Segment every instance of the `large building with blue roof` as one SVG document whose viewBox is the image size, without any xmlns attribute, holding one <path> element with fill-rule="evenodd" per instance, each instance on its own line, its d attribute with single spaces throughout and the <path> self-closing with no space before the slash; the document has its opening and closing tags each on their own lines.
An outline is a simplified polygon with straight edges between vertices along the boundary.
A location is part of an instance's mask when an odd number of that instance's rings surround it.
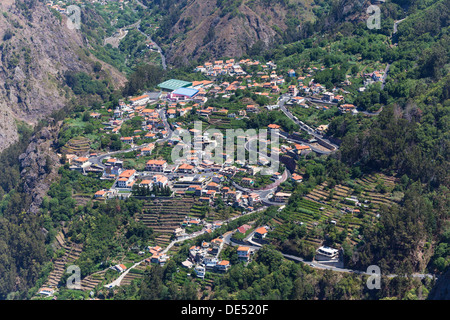
<svg viewBox="0 0 450 320">
<path fill-rule="evenodd" d="M 199 91 L 199 90 L 191 88 L 179 88 L 170 93 L 169 98 L 170 100 L 174 101 L 185 100 L 189 100 L 193 98 Z"/>
</svg>

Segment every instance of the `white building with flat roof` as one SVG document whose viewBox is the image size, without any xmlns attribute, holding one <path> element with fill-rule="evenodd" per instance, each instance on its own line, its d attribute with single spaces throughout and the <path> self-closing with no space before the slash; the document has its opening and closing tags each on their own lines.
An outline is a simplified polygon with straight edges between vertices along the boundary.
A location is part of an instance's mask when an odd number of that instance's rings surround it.
<svg viewBox="0 0 450 320">
<path fill-rule="evenodd" d="M 204 278 L 206 272 L 205 267 L 199 265 L 195 267 L 194 272 L 196 273 L 197 277 Z"/>
<path fill-rule="evenodd" d="M 322 261 L 325 260 L 337 260 L 339 255 L 339 250 L 337 249 L 332 248 L 325 246 L 321 246 L 323 247 L 319 247 L 316 251 L 316 260 Z"/>
</svg>

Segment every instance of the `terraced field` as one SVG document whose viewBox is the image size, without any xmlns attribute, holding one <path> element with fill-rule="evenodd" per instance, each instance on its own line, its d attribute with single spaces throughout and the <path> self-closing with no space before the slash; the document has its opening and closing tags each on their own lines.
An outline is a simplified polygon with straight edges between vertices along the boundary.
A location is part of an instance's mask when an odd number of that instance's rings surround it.
<svg viewBox="0 0 450 320">
<path fill-rule="evenodd" d="M 76 201 L 77 206 L 85 206 L 89 201 L 96 202 L 103 202 L 106 200 L 98 199 L 92 199 L 92 195 L 79 194 L 75 194 L 71 197 Z"/>
<path fill-rule="evenodd" d="M 189 215 L 190 217 L 199 218 L 206 220 L 207 222 L 211 222 L 221 220 L 226 220 L 229 218 L 241 214 L 238 212 L 230 212 L 229 214 L 224 212 L 218 212 L 213 209 L 215 208 L 210 208 L 210 212 L 207 213 L 205 217 L 203 217 L 202 208 L 203 207 L 204 207 L 203 203 L 197 203 L 199 204 L 195 204 L 191 207 Z"/>
<path fill-rule="evenodd" d="M 77 137 L 69 140 L 62 148 L 62 152 L 68 154 L 75 154 L 80 156 L 86 154 L 90 149 L 90 145 L 91 143 L 89 139 L 84 137 Z"/>
<path fill-rule="evenodd" d="M 289 233 L 292 226 L 289 226 L 289 223 L 297 224 L 302 223 L 306 224 L 307 229 L 311 231 L 315 224 L 335 219 L 334 210 L 330 207 L 305 197 L 305 198 L 300 201 L 298 206 L 296 209 L 294 214 L 285 215 L 281 215 L 275 219 L 271 220 L 270 226 L 275 229 L 267 235 L 269 239 L 279 239 L 287 236 Z M 308 240 L 314 240 L 313 238 Z"/>
<path fill-rule="evenodd" d="M 66 271 L 67 266 L 77 260 L 80 255 L 82 251 L 82 246 L 71 242 L 65 238 L 63 234 L 59 233 L 56 238 L 58 247 L 64 249 L 64 254 L 53 262 L 54 267 L 48 276 L 47 280 L 41 288 L 46 287 L 51 287 L 55 288 L 59 283 L 63 275 Z"/>
<path fill-rule="evenodd" d="M 186 197 L 186 198 L 157 199 L 149 201 L 144 205 L 142 214 L 140 219 L 146 226 L 151 227 L 157 236 L 155 242 L 158 246 L 165 247 L 170 243 L 170 239 L 175 229 L 179 227 L 187 215 L 192 217 L 191 208 L 200 203 L 193 198 Z"/>
<path fill-rule="evenodd" d="M 101 285 L 104 279 L 104 276 L 107 270 L 107 269 L 100 271 L 92 274 L 88 276 L 81 280 L 81 284 L 83 292 L 84 291 L 90 291 L 97 287 L 97 286 Z"/>
<path fill-rule="evenodd" d="M 394 187 L 397 180 L 393 177 L 388 177 L 381 174 L 376 175 L 368 175 L 354 181 L 353 187 L 342 185 L 337 185 L 333 188 L 329 188 L 326 182 L 319 185 L 299 201 L 293 213 L 286 214 L 282 212 L 270 222 L 270 226 L 274 229 L 268 234 L 268 239 L 283 239 L 288 235 L 292 227 L 292 223 L 297 224 L 302 223 L 306 224 L 307 229 L 310 230 L 321 224 L 328 223 L 332 220 L 336 221 L 336 227 L 338 232 L 342 231 L 345 225 L 348 229 L 347 237 L 354 245 L 358 240 L 354 235 L 354 229 L 365 223 L 372 223 L 376 220 L 382 205 L 391 206 L 396 204 L 390 192 Z M 356 195 L 362 206 L 355 206 L 344 199 Z M 314 238 L 309 237 L 305 240 L 318 246 L 321 244 L 319 240 Z M 377 187 L 381 184 L 385 187 L 385 193 L 376 192 Z M 345 211 L 346 207 L 349 210 L 359 209 L 360 213 Z"/>
<path fill-rule="evenodd" d="M 206 129 L 210 128 L 214 128 L 220 130 L 225 130 L 230 128 L 231 126 L 231 122 L 229 118 L 219 117 L 215 116 L 211 116 L 210 121 L 209 119 L 210 126 Z"/>
<path fill-rule="evenodd" d="M 162 247 L 166 247 L 170 244 L 171 240 L 171 234 L 162 234 L 155 238 L 155 244 Z"/>
<path fill-rule="evenodd" d="M 205 218 L 201 208 L 205 208 L 203 203 L 192 197 L 184 197 L 182 198 L 174 198 L 150 200 L 144 205 L 142 214 L 140 216 L 140 220 L 147 226 L 152 228 L 156 235 L 155 244 L 164 247 L 170 243 L 170 239 L 175 229 L 180 227 L 186 216 L 194 218 L 204 218 L 209 222 L 226 219 L 234 215 L 232 212 L 228 217 L 225 213 L 219 213 L 214 211 L 210 211 Z"/>
<path fill-rule="evenodd" d="M 147 267 L 144 263 L 141 263 L 141 264 L 130 270 L 121 281 L 121 286 L 126 285 L 128 285 L 134 280 L 142 278 Z"/>
</svg>

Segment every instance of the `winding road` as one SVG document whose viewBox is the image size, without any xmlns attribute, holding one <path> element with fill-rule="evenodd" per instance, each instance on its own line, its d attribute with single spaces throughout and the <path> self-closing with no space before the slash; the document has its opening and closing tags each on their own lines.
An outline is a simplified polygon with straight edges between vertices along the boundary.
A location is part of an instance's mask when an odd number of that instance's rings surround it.
<svg viewBox="0 0 450 320">
<path fill-rule="evenodd" d="M 89 162 L 90 162 L 94 165 L 103 169 L 106 167 L 102 162 L 104 159 L 113 155 L 130 152 L 133 151 L 138 150 L 148 145 L 148 143 L 139 146 L 135 146 L 129 149 L 109 152 L 104 154 L 92 157 L 89 158 Z M 159 139 L 154 142 L 156 143 L 163 143 L 170 139 L 172 136 L 173 132 L 170 125 L 167 121 L 165 110 L 165 108 L 163 108 L 158 111 L 158 113 L 164 125 L 165 130 L 168 132 L 167 136 L 164 138 Z"/>
<path fill-rule="evenodd" d="M 285 106 L 286 102 L 290 99 L 288 95 L 282 95 L 278 101 L 278 105 L 282 112 L 290 119 L 294 122 L 299 125 L 300 129 L 306 132 L 311 135 L 316 139 L 325 143 L 329 145 L 333 148 L 329 150 L 325 150 L 318 148 L 311 144 L 301 141 L 283 136 L 286 140 L 291 141 L 295 143 L 301 143 L 308 146 L 315 152 L 321 154 L 330 154 L 336 152 L 339 148 L 339 147 L 323 137 L 323 136 L 314 131 L 313 129 L 301 121 L 297 120 L 292 114 L 293 113 L 289 112 Z"/>
<path fill-rule="evenodd" d="M 396 37 L 396 36 L 398 29 L 398 25 L 406 19 L 405 17 L 404 19 L 398 20 L 394 22 L 393 28 L 393 32 L 391 36 L 392 45 L 394 46 L 398 45 L 398 40 Z M 385 69 L 385 70 L 382 81 L 381 88 L 383 90 L 385 86 L 388 74 L 391 64 L 392 63 L 388 63 Z"/>
<path fill-rule="evenodd" d="M 330 154 L 336 151 L 339 147 L 329 141 L 302 122 L 295 119 L 293 115 L 284 107 L 285 103 L 289 100 L 289 96 L 282 96 L 279 101 L 279 106 L 285 115 L 299 125 L 301 129 L 318 139 L 322 140 L 333 147 L 335 149 L 327 152 L 309 145 L 313 151 L 323 154 Z M 336 272 L 352 273 L 362 275 L 372 276 L 375 274 L 364 271 L 336 267 L 315 261 L 309 261 L 297 256 L 281 253 L 286 259 L 298 262 L 305 263 L 314 268 L 325 270 L 330 270 Z M 258 193 L 261 198 L 272 204 L 267 198 L 273 190 L 277 188 L 279 184 L 285 181 L 288 176 L 287 168 L 283 174 L 283 178 L 276 182 L 266 189 L 258 190 L 253 190 L 239 186 L 236 182 L 232 182 L 235 187 L 241 191 Z M 96 157 L 89 158 L 91 162 L 103 167 L 102 160 L 107 157 L 119 153 L 127 152 L 141 148 L 141 146 L 125 150 L 112 152 Z M 120 283 L 130 270 L 141 264 L 146 259 L 143 259 L 124 271 L 116 280 L 104 286 L 108 288 L 112 288 L 116 286 L 120 286 Z M 180 238 L 171 242 L 163 251 L 164 254 L 175 244 L 189 239 L 193 239 L 203 234 L 205 230 Z M 165 116 L 165 112 L 162 108 L 159 113 L 166 129 L 169 133 L 168 137 L 157 140 L 162 143 L 171 137 L 172 131 Z M 246 239 L 248 246 L 254 250 L 260 250 L 261 244 L 257 243 L 252 240 L 253 232 Z M 231 238 L 233 232 L 227 232 L 223 238 L 225 244 L 232 245 L 241 245 L 233 242 Z M 411 277 L 420 278 L 438 278 L 434 274 L 421 274 L 415 273 Z M 390 65 L 389 63 L 386 68 L 382 86 L 383 89 L 385 84 Z M 398 24 L 406 19 L 395 21 L 394 26 L 393 37 L 397 32 Z M 158 46 L 158 50 L 163 58 L 163 68 L 166 69 L 165 60 L 162 50 Z M 256 151 L 251 149 L 249 141 L 245 144 L 247 151 Z M 222 222 L 227 222 L 239 218 L 238 215 Z M 137 29 L 146 36 L 149 40 L 153 42 L 149 36 L 144 34 L 140 29 L 138 24 Z M 381 109 L 375 113 L 370 113 L 370 115 L 377 115 L 383 110 Z M 286 139 L 298 143 L 301 141 L 296 140 L 283 137 Z M 400 276 L 395 274 L 390 274 L 386 277 L 395 277 Z M 265 209 L 264 207 L 246 214 L 248 214 Z M 273 203 L 273 205 L 282 205 L 282 203 Z M 137 2 L 146 8 L 143 4 L 138 1 Z M 301 143 L 308 145 L 307 143 L 301 142 Z"/>
<path fill-rule="evenodd" d="M 293 261 L 307 264 L 313 268 L 325 270 L 330 270 L 336 272 L 353 273 L 355 274 L 372 276 L 375 274 L 365 271 L 357 270 L 335 266 L 336 265 L 327 265 L 325 261 L 321 262 L 315 260 L 311 261 L 294 255 L 287 254 L 280 252 L 285 258 Z M 252 240 L 254 233 L 253 232 L 243 240 L 247 243 L 245 245 L 255 251 L 259 250 L 263 245 Z M 233 246 L 239 246 L 244 245 L 241 243 L 233 242 L 232 233 L 228 233 L 230 234 L 224 235 L 223 240 L 225 244 Z M 422 279 L 426 277 L 431 278 L 437 278 L 437 276 L 433 274 L 424 274 L 416 273 L 411 275 L 413 277 Z M 395 274 L 388 274 L 387 277 L 391 278 L 399 276 Z"/>
<path fill-rule="evenodd" d="M 154 46 L 160 55 L 161 57 L 161 64 L 163 69 L 166 70 L 167 68 L 166 58 L 160 46 L 154 41 L 152 39 L 150 36 L 146 34 L 140 29 L 141 19 L 136 22 L 122 28 L 118 31 L 120 35 L 119 37 L 110 37 L 104 40 L 104 46 L 108 43 L 112 44 L 113 46 L 118 47 L 120 42 L 127 34 L 128 33 L 123 30 L 135 29 L 143 35 L 145 36 L 148 41 L 154 44 Z M 135 0 L 136 3 L 145 9 L 149 8 L 141 2 L 137 0 Z"/>
<path fill-rule="evenodd" d="M 157 43 L 153 41 L 151 37 L 140 30 L 140 24 L 141 20 L 139 20 L 136 29 L 147 38 L 147 40 L 155 44 L 154 45 L 154 46 L 157 50 L 161 56 L 162 64 L 163 69 L 166 70 L 167 68 L 166 60 L 165 55 L 164 55 L 162 50 Z M 138 0 L 135 0 L 138 5 L 139 5 L 145 9 L 148 9 L 148 7 Z"/>
</svg>

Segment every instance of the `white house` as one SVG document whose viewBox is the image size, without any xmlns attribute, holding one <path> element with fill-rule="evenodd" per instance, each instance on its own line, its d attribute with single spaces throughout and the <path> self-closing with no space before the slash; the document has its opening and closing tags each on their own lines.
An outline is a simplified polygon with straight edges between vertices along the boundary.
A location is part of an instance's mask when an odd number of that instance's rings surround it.
<svg viewBox="0 0 450 320">
<path fill-rule="evenodd" d="M 204 278 L 206 270 L 205 267 L 201 266 L 196 266 L 194 270 L 195 274 L 196 272 L 197 277 L 202 278 Z"/>
<path fill-rule="evenodd" d="M 168 178 L 166 176 L 162 175 L 155 175 L 153 178 L 153 180 L 154 184 L 161 188 L 162 187 L 164 187 L 168 185 Z"/>
<path fill-rule="evenodd" d="M 316 260 L 333 260 L 338 259 L 339 250 L 325 246 L 321 246 L 323 247 L 319 247 L 316 251 Z"/>
<path fill-rule="evenodd" d="M 122 264 L 118 264 L 114 266 L 109 267 L 111 268 L 110 269 L 117 271 L 121 273 L 125 271 L 128 268 L 124 265 Z"/>
</svg>

